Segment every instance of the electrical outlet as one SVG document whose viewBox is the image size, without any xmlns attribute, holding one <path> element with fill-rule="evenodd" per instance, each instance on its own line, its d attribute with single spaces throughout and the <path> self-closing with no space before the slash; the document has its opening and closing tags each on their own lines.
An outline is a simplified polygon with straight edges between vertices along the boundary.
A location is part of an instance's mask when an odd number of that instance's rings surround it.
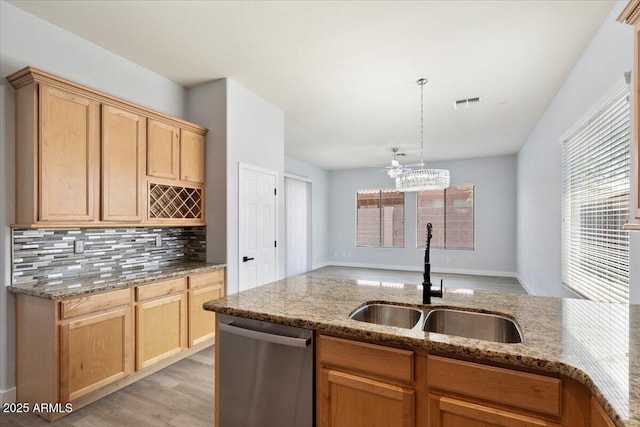
<svg viewBox="0 0 640 427">
<path fill-rule="evenodd" d="M 76 254 L 80 254 L 84 252 L 84 244 L 85 242 L 81 240 L 75 240 L 74 243 L 74 253 Z"/>
<path fill-rule="evenodd" d="M 160 236 L 156 236 L 155 241 L 156 248 L 157 247 L 161 247 L 162 245 L 162 237 Z"/>
</svg>

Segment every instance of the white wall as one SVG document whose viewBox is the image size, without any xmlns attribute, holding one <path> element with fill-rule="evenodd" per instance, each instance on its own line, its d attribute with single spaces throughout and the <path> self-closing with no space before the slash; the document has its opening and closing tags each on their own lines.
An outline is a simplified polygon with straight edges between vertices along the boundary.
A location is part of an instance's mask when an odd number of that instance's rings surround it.
<svg viewBox="0 0 640 427">
<path fill-rule="evenodd" d="M 4 1 L 0 1 L 0 246 L 0 281 L 2 285 L 10 284 L 10 226 L 14 217 L 14 90 L 6 80 L 6 76 L 29 65 L 96 89 L 171 115 L 184 117 L 186 102 L 186 89 L 164 78 L 75 35 L 27 13 Z M 14 375 L 15 360 L 13 297 L 0 285 L 0 400 L 15 400 Z"/>
<path fill-rule="evenodd" d="M 632 69 L 633 51 L 632 27 L 614 22 L 627 1 L 617 3 L 586 49 L 569 76 L 518 153 L 518 237 L 517 262 L 520 279 L 529 290 L 538 295 L 561 296 L 575 296 L 561 285 L 561 213 L 562 191 L 561 150 L 560 138 L 580 120 L 617 81 L 622 81 L 623 72 Z M 631 254 L 631 264 L 640 264 L 640 248 L 636 237 Z M 637 282 L 633 286 L 638 287 L 639 278 L 633 278 Z"/>
<path fill-rule="evenodd" d="M 227 293 L 232 294 L 239 290 L 238 277 L 239 260 L 238 247 L 238 179 L 239 163 L 244 163 L 278 172 L 278 193 L 282 196 L 284 187 L 284 111 L 230 79 L 223 79 L 218 81 L 197 86 L 189 90 L 189 119 L 209 128 L 215 141 L 214 147 L 219 147 L 224 138 L 226 152 L 207 149 L 207 167 L 219 165 L 223 158 L 226 171 L 226 198 L 219 189 L 207 188 L 207 207 L 212 203 L 224 203 L 226 219 L 226 250 L 225 259 L 210 259 L 227 263 Z M 282 243 L 278 247 L 278 279 L 284 277 L 285 272 L 284 231 L 284 198 L 280 196 L 277 202 L 279 219 L 277 240 Z M 217 257 L 222 249 L 221 240 L 216 240 L 213 235 L 222 236 L 221 230 L 207 234 L 207 245 Z M 207 213 L 208 228 L 214 224 L 224 222 L 224 218 L 212 217 Z M 221 135 L 221 120 L 225 120 L 224 127 L 225 137 Z M 226 117 L 221 119 L 222 110 L 226 110 Z"/>
<path fill-rule="evenodd" d="M 285 156 L 285 172 L 312 180 L 311 189 L 311 221 L 312 233 L 311 259 L 312 269 L 319 268 L 328 264 L 329 258 L 329 240 L 328 242 L 329 228 L 328 216 L 329 210 L 329 172 L 314 165 L 289 157 Z"/>
<path fill-rule="evenodd" d="M 432 271 L 439 272 L 512 276 L 516 276 L 516 260 L 515 256 L 516 242 L 516 156 L 502 156 L 476 159 L 429 163 L 428 167 L 450 169 L 451 185 L 466 184 L 475 184 L 475 250 L 444 250 L 432 249 L 431 254 Z M 395 183 L 382 171 L 375 169 L 356 169 L 330 172 L 330 209 L 329 214 L 330 232 L 330 260 L 332 264 L 386 268 L 398 268 L 422 271 L 424 251 L 416 249 L 416 193 L 407 193 L 405 199 L 405 248 L 380 248 L 356 247 L 356 191 L 360 189 L 393 188 Z"/>
<path fill-rule="evenodd" d="M 206 138 L 206 181 L 205 210 L 207 225 L 207 261 L 215 263 L 227 263 L 227 182 L 227 84 L 226 79 L 219 79 L 196 87 L 189 90 L 188 109 L 187 113 L 189 120 L 209 128 Z"/>
</svg>

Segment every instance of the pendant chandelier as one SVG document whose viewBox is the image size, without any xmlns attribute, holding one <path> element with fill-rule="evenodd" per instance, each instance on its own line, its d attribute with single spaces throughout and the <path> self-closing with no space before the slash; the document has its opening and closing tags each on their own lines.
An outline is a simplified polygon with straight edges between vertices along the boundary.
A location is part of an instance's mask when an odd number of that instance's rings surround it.
<svg viewBox="0 0 640 427">
<path fill-rule="evenodd" d="M 449 171 L 444 169 L 426 169 L 423 157 L 424 144 L 423 139 L 424 115 L 423 100 L 423 87 L 427 83 L 427 79 L 422 78 L 416 81 L 421 90 L 421 120 L 420 125 L 421 157 L 420 163 L 418 164 L 419 168 L 406 171 L 400 173 L 395 177 L 396 185 L 396 190 L 403 192 L 407 192 L 433 190 L 442 190 L 449 187 L 450 180 Z"/>
</svg>

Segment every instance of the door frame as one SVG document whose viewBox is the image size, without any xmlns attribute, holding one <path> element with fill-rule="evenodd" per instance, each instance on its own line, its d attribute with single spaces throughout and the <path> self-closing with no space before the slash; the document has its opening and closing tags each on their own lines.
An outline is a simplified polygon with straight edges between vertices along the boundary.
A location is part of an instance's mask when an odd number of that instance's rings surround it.
<svg viewBox="0 0 640 427">
<path fill-rule="evenodd" d="M 275 180 L 275 186 L 276 192 L 274 208 L 274 235 L 277 243 L 279 239 L 279 196 L 281 195 L 280 182 L 280 173 L 277 171 L 238 161 L 238 199 L 236 220 L 238 225 L 236 239 L 238 243 L 237 252 L 238 292 L 240 292 L 240 272 L 242 261 L 242 250 L 240 242 L 240 221 L 241 211 L 242 185 L 244 181 L 244 171 L 248 170 L 269 175 L 274 176 Z M 280 277 L 279 264 L 279 247 L 274 247 L 275 254 L 274 258 L 275 262 L 274 270 L 275 274 L 274 281 Z"/>
<path fill-rule="evenodd" d="M 312 258 L 313 254 L 312 235 L 313 235 L 312 222 L 312 211 L 313 205 L 312 201 L 313 189 L 313 180 L 309 178 L 284 172 L 285 181 L 288 178 L 304 182 L 308 184 L 307 218 L 307 271 L 311 271 L 313 266 Z M 286 259 L 288 247 L 287 248 L 288 243 L 287 228 L 285 223 L 285 234 L 284 238 L 285 242 L 285 278 L 287 274 L 287 266 Z M 284 184 L 284 194 L 285 222 L 286 220 L 287 199 L 286 188 L 286 181 Z"/>
</svg>

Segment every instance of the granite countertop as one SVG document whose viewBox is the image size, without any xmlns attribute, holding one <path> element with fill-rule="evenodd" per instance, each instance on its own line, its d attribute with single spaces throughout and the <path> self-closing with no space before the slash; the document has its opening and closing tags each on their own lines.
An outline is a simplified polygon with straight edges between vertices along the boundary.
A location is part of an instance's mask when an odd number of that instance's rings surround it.
<svg viewBox="0 0 640 427">
<path fill-rule="evenodd" d="M 109 290 L 133 286 L 155 281 L 168 279 L 225 268 L 226 264 L 214 264 L 199 262 L 188 262 L 162 266 L 125 270 L 117 277 L 103 278 L 98 275 L 79 276 L 78 278 L 61 280 L 55 279 L 48 281 L 42 281 L 35 284 L 15 285 L 8 287 L 9 292 L 29 295 L 48 299 L 59 300 Z"/>
<path fill-rule="evenodd" d="M 640 305 L 600 303 L 576 299 L 566 299 L 472 290 L 445 290 L 444 298 L 432 298 L 432 306 L 465 308 L 477 311 L 501 313 L 516 320 L 522 330 L 523 342 L 515 344 L 496 343 L 420 331 L 420 327 L 408 329 L 373 324 L 351 320 L 348 315 L 356 308 L 370 302 L 392 302 L 403 305 L 421 306 L 423 288 L 413 285 L 304 276 L 296 276 L 205 303 L 205 309 L 217 312 L 312 329 L 325 333 L 388 345 L 420 349 L 564 375 L 585 384 L 618 426 L 640 427 Z"/>
</svg>

